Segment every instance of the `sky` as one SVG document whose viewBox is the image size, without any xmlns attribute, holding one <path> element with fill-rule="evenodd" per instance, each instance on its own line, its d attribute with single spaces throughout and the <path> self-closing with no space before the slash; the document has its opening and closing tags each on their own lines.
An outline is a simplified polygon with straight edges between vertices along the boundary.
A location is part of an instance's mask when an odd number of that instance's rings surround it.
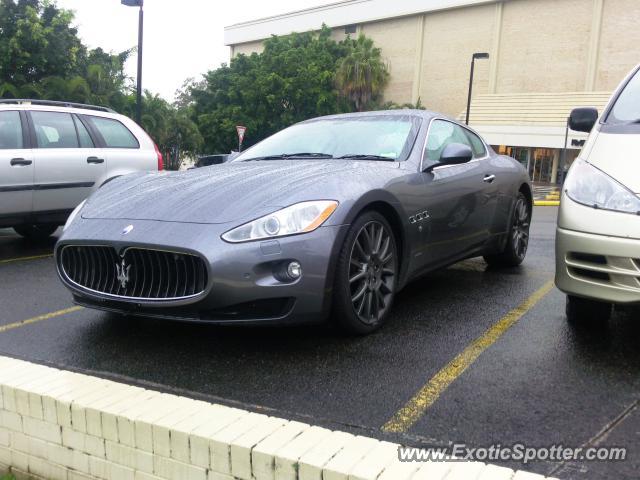
<svg viewBox="0 0 640 480">
<path fill-rule="evenodd" d="M 144 31 L 142 83 L 144 88 L 160 95 L 172 102 L 175 92 L 187 78 L 199 76 L 229 60 L 230 50 L 224 44 L 224 27 L 236 23 L 279 14 L 328 3 L 335 0 L 175 0 L 144 0 Z M 75 23 L 82 41 L 91 48 L 99 47 L 117 53 L 137 45 L 138 8 L 121 6 L 120 0 L 57 0 L 58 6 L 75 11 Z M 136 75 L 136 60 L 135 55 L 127 62 L 126 71 L 133 79 Z"/>
</svg>

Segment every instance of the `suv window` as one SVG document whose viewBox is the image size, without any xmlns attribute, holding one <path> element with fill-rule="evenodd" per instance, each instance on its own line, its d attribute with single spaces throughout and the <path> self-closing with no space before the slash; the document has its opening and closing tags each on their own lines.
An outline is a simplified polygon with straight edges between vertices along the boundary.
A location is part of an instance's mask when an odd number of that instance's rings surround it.
<svg viewBox="0 0 640 480">
<path fill-rule="evenodd" d="M 0 149 L 19 149 L 23 148 L 23 140 L 20 116 L 18 111 L 4 111 L 0 113 Z"/>
<path fill-rule="evenodd" d="M 469 146 L 473 151 L 473 147 L 463 128 L 451 122 L 443 120 L 434 120 L 431 125 L 425 151 L 424 158 L 428 165 L 438 161 L 445 147 L 452 143 L 460 143 Z"/>
<path fill-rule="evenodd" d="M 30 111 L 33 120 L 37 143 L 37 148 L 78 148 L 79 146 L 75 125 L 71 114 L 58 112 Z"/>
<path fill-rule="evenodd" d="M 139 144 L 135 136 L 120 122 L 116 120 L 106 118 L 91 116 L 84 116 L 89 120 L 96 130 L 100 133 L 103 138 L 107 148 L 139 148 Z"/>
<path fill-rule="evenodd" d="M 89 133 L 84 125 L 78 118 L 74 116 L 74 120 L 78 135 L 80 146 L 82 148 L 94 148 L 95 146 L 93 141 Z"/>
<path fill-rule="evenodd" d="M 628 83 L 617 99 L 607 118 L 606 123 L 613 124 L 621 124 L 640 121 L 640 70 L 638 70 L 632 79 Z"/>
</svg>

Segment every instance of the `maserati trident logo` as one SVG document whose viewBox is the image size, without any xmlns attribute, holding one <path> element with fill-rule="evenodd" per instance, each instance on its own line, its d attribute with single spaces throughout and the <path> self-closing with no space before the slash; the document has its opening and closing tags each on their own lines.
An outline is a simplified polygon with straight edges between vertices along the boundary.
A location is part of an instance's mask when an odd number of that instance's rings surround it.
<svg viewBox="0 0 640 480">
<path fill-rule="evenodd" d="M 117 279 L 120 283 L 120 286 L 124 289 L 129 281 L 129 272 L 132 265 L 126 265 L 125 259 L 123 258 L 120 265 L 116 264 Z"/>
<path fill-rule="evenodd" d="M 131 232 L 134 228 L 134 226 L 133 225 L 129 225 L 123 229 L 121 233 L 122 235 L 126 235 Z"/>
</svg>

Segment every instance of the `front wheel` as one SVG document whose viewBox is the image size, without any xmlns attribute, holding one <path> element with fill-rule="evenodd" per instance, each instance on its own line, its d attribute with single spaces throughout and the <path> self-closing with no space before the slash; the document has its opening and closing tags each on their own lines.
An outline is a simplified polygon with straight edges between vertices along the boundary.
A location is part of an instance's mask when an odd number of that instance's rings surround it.
<svg viewBox="0 0 640 480">
<path fill-rule="evenodd" d="M 520 265 L 524 261 L 528 249 L 530 225 L 532 214 L 531 204 L 521 191 L 517 196 L 513 215 L 509 227 L 509 231 L 507 241 L 504 250 L 497 254 L 483 256 L 488 265 L 512 267 Z"/>
<path fill-rule="evenodd" d="M 30 225 L 21 225 L 13 227 L 14 231 L 21 236 L 31 240 L 43 240 L 47 238 L 53 234 L 57 229 L 59 225 L 51 224 L 34 224 Z"/>
<path fill-rule="evenodd" d="M 605 323 L 610 319 L 612 311 L 612 304 L 594 300 L 568 295 L 566 305 L 566 315 L 569 322 L 576 324 L 591 323 L 589 324 Z"/>
<path fill-rule="evenodd" d="M 371 211 L 363 214 L 353 223 L 347 234 L 338 259 L 334 289 L 333 316 L 341 329 L 349 333 L 361 335 L 372 332 L 381 326 L 387 318 L 394 299 L 398 274 L 398 257 L 396 243 L 390 225 L 381 214 Z"/>
</svg>

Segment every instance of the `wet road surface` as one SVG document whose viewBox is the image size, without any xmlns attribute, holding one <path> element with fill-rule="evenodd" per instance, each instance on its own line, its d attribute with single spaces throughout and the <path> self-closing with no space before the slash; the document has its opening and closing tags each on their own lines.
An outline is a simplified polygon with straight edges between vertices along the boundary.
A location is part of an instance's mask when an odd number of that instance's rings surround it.
<svg viewBox="0 0 640 480">
<path fill-rule="evenodd" d="M 540 461 L 529 464 L 506 463 L 510 466 L 566 479 L 637 478 L 640 467 L 640 409 L 637 402 L 640 397 L 640 324 L 637 311 L 617 312 L 607 327 L 571 327 L 564 317 L 564 295 L 553 288 L 530 304 L 526 302 L 554 278 L 554 232 L 557 207 L 535 208 L 528 257 L 521 268 L 493 271 L 480 259 L 469 260 L 430 275 L 410 285 L 398 296 L 390 322 L 380 331 L 365 338 L 346 338 L 327 328 L 225 328 L 113 316 L 85 309 L 72 309 L 71 295 L 58 282 L 50 253 L 55 240 L 35 244 L 24 241 L 9 230 L 0 230 L 0 354 L 11 356 L 165 390 L 417 446 L 440 445 L 456 442 L 482 447 L 520 443 L 530 446 L 623 446 L 629 449 L 624 462 L 581 462 L 561 464 Z M 388 432 L 382 428 L 434 378 L 447 380 L 428 405 L 418 402 L 419 414 L 398 431 Z M 492 328 L 500 332 L 460 371 L 449 365 Z M 500 321 L 516 318 L 505 328 Z"/>
</svg>

